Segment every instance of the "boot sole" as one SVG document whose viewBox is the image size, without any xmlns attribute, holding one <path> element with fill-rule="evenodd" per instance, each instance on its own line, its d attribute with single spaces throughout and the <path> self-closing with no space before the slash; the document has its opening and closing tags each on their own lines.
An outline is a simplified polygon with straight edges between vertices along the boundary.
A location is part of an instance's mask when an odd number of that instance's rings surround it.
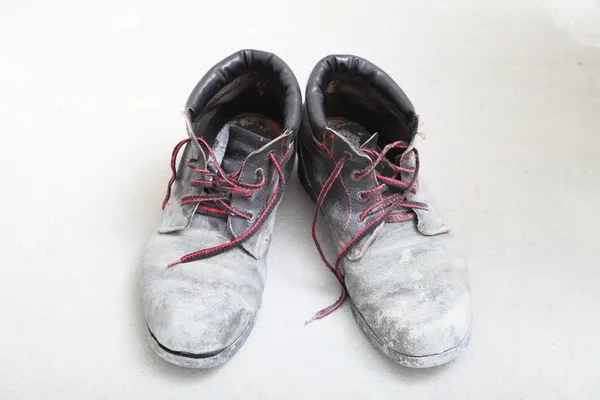
<svg viewBox="0 0 600 400">
<path fill-rule="evenodd" d="M 200 354 L 196 354 L 176 351 L 170 349 L 159 342 L 147 326 L 148 339 L 150 346 L 156 354 L 165 360 L 171 363 L 182 367 L 200 369 L 208 369 L 217 367 L 230 360 L 233 356 L 246 341 L 255 324 L 257 317 L 256 315 L 252 321 L 248 324 L 244 330 L 232 344 L 226 348 L 216 352 Z"/>
<path fill-rule="evenodd" d="M 419 356 L 408 355 L 400 353 L 385 345 L 383 343 L 372 330 L 354 304 L 351 297 L 348 295 L 353 315 L 359 326 L 372 345 L 391 360 L 403 366 L 414 368 L 427 368 L 441 365 L 456 359 L 468 345 L 470 341 L 471 333 L 470 329 L 464 338 L 456 346 L 439 353 L 427 355 Z M 302 157 L 301 143 L 299 143 L 298 160 L 298 173 L 299 179 L 306 192 L 311 200 L 316 203 L 317 197 L 308 183 Z"/>
</svg>

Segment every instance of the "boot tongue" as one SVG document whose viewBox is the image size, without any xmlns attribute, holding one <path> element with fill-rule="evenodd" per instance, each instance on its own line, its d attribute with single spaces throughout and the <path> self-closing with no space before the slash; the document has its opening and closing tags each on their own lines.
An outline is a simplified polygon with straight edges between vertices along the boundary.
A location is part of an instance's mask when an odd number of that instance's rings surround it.
<svg viewBox="0 0 600 400">
<path fill-rule="evenodd" d="M 228 173 L 232 173 L 236 171 L 241 167 L 248 156 L 253 152 L 259 149 L 269 142 L 268 139 L 247 129 L 235 125 L 231 125 L 224 128 L 217 137 L 219 144 L 219 155 L 217 155 L 215 148 L 215 154 L 220 162 L 224 171 Z"/>
<path fill-rule="evenodd" d="M 221 130 L 217 135 L 213 143 L 212 148 L 215 157 L 218 164 L 221 165 L 226 151 L 230 136 L 229 129 L 227 126 L 226 128 Z"/>
<path fill-rule="evenodd" d="M 212 143 L 211 149 L 217 162 L 224 172 L 228 174 L 234 173 L 240 169 L 248 156 L 253 152 L 266 144 L 269 140 L 249 130 L 240 127 L 231 123 L 227 123 L 219 132 Z M 216 169 L 212 157 L 208 156 L 207 161 L 208 168 L 214 172 Z M 223 218 L 206 212 L 199 208 L 197 212 L 209 215 L 214 218 L 219 219 Z"/>
</svg>

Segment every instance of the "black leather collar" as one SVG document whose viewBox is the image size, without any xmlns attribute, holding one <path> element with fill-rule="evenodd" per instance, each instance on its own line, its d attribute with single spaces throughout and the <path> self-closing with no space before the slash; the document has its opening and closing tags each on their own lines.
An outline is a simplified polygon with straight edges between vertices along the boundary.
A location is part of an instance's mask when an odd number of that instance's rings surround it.
<svg viewBox="0 0 600 400">
<path fill-rule="evenodd" d="M 402 117 L 410 130 L 417 128 L 411 126 L 417 119 L 414 108 L 407 96 L 388 74 L 372 63 L 360 57 L 351 55 L 329 55 L 321 60 L 314 68 L 309 78 L 306 91 L 306 106 L 312 131 L 319 136 L 327 125 L 325 113 L 325 100 L 327 84 L 336 76 L 344 76 L 362 81 L 380 93 L 394 112 Z"/>
<path fill-rule="evenodd" d="M 241 50 L 224 59 L 213 67 L 208 72 L 198 83 L 190 95 L 186 103 L 186 110 L 191 109 L 196 117 L 203 110 L 214 96 L 224 87 L 235 79 L 247 73 L 256 72 L 264 72 L 273 76 L 281 84 L 284 89 L 285 96 L 284 121 L 286 128 L 298 129 L 301 117 L 301 95 L 296 78 L 287 64 L 274 54 L 256 50 Z"/>
</svg>

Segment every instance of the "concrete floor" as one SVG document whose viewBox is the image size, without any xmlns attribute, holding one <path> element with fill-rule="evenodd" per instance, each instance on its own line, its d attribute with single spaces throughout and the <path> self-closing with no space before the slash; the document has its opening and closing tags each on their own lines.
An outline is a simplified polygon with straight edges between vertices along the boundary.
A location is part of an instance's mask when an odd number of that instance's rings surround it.
<svg viewBox="0 0 600 400">
<path fill-rule="evenodd" d="M 310 1 L 210 2 L 126 2 L 108 0 L 90 7 L 89 2 L 53 3 L 38 1 L 0 2 L 0 175 L 3 185 L 0 296 L 0 399 L 397 399 L 600 399 L 600 207 L 600 47 L 596 0 L 567 1 L 562 9 L 550 1 L 508 0 L 371 1 L 353 4 L 346 1 Z M 231 362 L 216 370 L 201 372 L 170 366 L 154 355 L 144 341 L 144 323 L 140 306 L 140 260 L 145 241 L 156 226 L 168 176 L 171 147 L 185 134 L 179 113 L 190 90 L 209 67 L 233 51 L 250 46 L 278 53 L 296 72 L 302 87 L 314 63 L 327 53 L 352 52 L 374 61 L 398 80 L 421 114 L 428 139 L 421 146 L 423 173 L 449 223 L 461 237 L 470 259 L 475 314 L 473 343 L 461 359 L 442 367 L 429 370 L 409 370 L 390 363 L 371 347 L 356 326 L 347 305 L 328 318 L 305 327 L 302 322 L 335 298 L 338 288 L 317 255 L 309 230 L 313 207 L 295 178 L 278 214 L 263 308 L 251 338 Z"/>
</svg>

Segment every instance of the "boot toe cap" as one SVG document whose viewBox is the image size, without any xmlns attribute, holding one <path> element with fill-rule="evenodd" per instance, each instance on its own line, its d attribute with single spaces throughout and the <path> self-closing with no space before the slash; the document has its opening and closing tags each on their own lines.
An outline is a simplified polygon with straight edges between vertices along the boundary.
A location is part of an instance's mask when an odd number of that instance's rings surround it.
<svg viewBox="0 0 600 400">
<path fill-rule="evenodd" d="M 252 321 L 256 313 L 239 293 L 218 284 L 213 284 L 185 282 L 177 282 L 145 296 L 145 311 L 148 328 L 158 343 L 168 351 L 184 355 L 201 356 L 211 356 L 217 354 L 232 345 Z"/>
</svg>

